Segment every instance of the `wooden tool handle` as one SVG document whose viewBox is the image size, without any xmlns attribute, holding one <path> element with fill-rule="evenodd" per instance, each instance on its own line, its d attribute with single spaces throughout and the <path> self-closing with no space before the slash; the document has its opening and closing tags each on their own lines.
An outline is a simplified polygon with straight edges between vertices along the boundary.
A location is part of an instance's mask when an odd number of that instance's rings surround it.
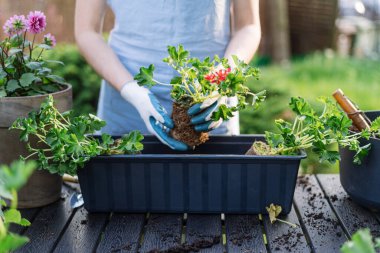
<svg viewBox="0 0 380 253">
<path fill-rule="evenodd" d="M 347 114 L 350 119 L 352 120 L 353 124 L 358 130 L 369 129 L 370 125 L 366 120 L 362 114 L 360 110 L 358 110 L 354 104 L 346 97 L 341 89 L 338 89 L 332 94 L 333 96 L 341 107 Z"/>
</svg>

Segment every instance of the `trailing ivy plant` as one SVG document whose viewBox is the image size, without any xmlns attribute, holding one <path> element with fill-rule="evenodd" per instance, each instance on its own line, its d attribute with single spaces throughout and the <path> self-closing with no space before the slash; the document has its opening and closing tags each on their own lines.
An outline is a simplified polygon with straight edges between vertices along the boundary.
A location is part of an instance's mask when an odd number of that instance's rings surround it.
<svg viewBox="0 0 380 253">
<path fill-rule="evenodd" d="M 83 167 L 86 162 L 92 157 L 100 155 L 125 154 L 132 154 L 139 153 L 143 148 L 142 142 L 143 137 L 139 131 L 132 131 L 119 139 L 115 140 L 108 134 L 103 133 L 100 139 L 91 136 L 95 131 L 99 131 L 107 123 L 92 114 L 77 116 L 73 116 L 72 112 L 61 113 L 55 108 L 53 97 L 50 95 L 41 105 L 39 111 L 30 112 L 26 118 L 20 118 L 15 121 L 10 129 L 20 129 L 20 140 L 28 143 L 28 149 L 30 153 L 25 159 L 36 158 L 39 168 L 45 169 L 52 173 L 75 175 L 78 167 Z M 37 139 L 37 145 L 33 146 L 33 142 L 30 137 Z"/>
<path fill-rule="evenodd" d="M 360 146 L 360 138 L 369 139 L 371 133 L 368 129 L 356 133 L 349 131 L 352 123 L 345 113 L 333 102 L 329 99 L 323 97 L 318 100 L 324 105 L 323 113 L 319 114 L 302 98 L 298 98 L 292 97 L 289 106 L 296 115 L 295 119 L 293 123 L 288 122 L 281 119 L 274 121 L 279 133 L 269 132 L 265 132 L 266 143 L 260 142 L 255 142 L 252 148 L 256 154 L 283 155 L 294 155 L 299 154 L 302 149 L 309 149 L 318 155 L 321 161 L 327 161 L 332 163 L 340 159 L 339 151 L 329 150 L 330 144 L 337 144 L 342 147 L 346 147 L 355 152 L 354 162 L 360 164 L 363 157 L 365 157 L 370 149 L 370 144 Z M 376 124 L 372 127 L 376 128 L 380 124 Z"/>
<path fill-rule="evenodd" d="M 0 253 L 5 253 L 13 251 L 26 244 L 29 240 L 27 237 L 18 235 L 9 231 L 9 226 L 12 224 L 17 224 L 23 226 L 29 226 L 31 222 L 21 217 L 20 213 L 17 209 L 17 192 L 25 183 L 36 167 L 36 163 L 32 161 L 27 162 L 21 161 L 15 161 L 10 166 L 4 165 L 0 166 Z M 10 204 L 8 208 L 4 199 L 10 200 Z M 4 206 L 7 208 L 3 211 Z"/>
<path fill-rule="evenodd" d="M 177 71 L 178 75 L 172 78 L 170 84 L 164 83 L 154 78 L 154 65 L 152 64 L 147 68 L 141 67 L 139 73 L 134 77 L 140 85 L 144 85 L 150 87 L 157 85 L 169 86 L 172 88 L 171 92 L 171 96 L 174 101 L 182 106 L 189 107 L 197 103 L 204 102 L 206 99 L 218 96 L 237 97 L 238 101 L 237 106 L 230 106 L 222 105 L 213 113 L 212 118 L 215 122 L 221 118 L 225 120 L 233 116 L 232 112 L 243 110 L 248 105 L 252 105 L 256 107 L 265 99 L 265 91 L 253 93 L 246 84 L 249 78 L 259 78 L 259 70 L 247 64 L 240 60 L 235 56 L 233 56 L 235 67 L 232 69 L 226 58 L 221 58 L 216 55 L 213 59 L 207 57 L 203 60 L 190 56 L 189 52 L 184 49 L 181 44 L 177 48 L 173 46 L 168 46 L 168 52 L 169 56 L 163 59 L 168 65 Z"/>
</svg>

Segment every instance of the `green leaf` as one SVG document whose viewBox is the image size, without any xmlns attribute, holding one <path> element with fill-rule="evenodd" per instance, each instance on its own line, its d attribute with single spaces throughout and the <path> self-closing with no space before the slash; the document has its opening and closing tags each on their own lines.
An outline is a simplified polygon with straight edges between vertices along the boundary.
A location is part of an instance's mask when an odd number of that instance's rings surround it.
<svg viewBox="0 0 380 253">
<path fill-rule="evenodd" d="M 4 236 L 6 237 L 1 237 L 0 240 L 0 252 L 10 252 L 15 250 L 19 248 L 28 242 L 29 242 L 29 239 L 26 237 L 17 235 L 17 234 L 10 233 L 6 235 Z"/>
<path fill-rule="evenodd" d="M 65 65 L 62 61 L 52 60 L 44 60 L 44 61 L 49 63 L 58 64 L 64 66 Z"/>
<path fill-rule="evenodd" d="M 380 247 L 380 238 L 376 238 L 375 241 L 375 248 L 379 249 Z"/>
<path fill-rule="evenodd" d="M 284 142 L 284 139 L 282 135 L 280 134 L 276 134 L 271 132 L 265 131 L 265 138 L 268 144 L 272 147 L 277 147 Z"/>
<path fill-rule="evenodd" d="M 0 184 L 0 195 L 4 197 L 3 194 L 2 190 L 10 191 L 13 190 L 18 190 L 24 185 L 31 174 L 36 168 L 36 162 L 32 161 L 25 162 L 23 161 L 18 160 L 14 162 L 9 166 L 5 165 L 0 166 L 0 182 L 2 182 L 2 184 Z"/>
<path fill-rule="evenodd" d="M 311 107 L 304 99 L 300 97 L 296 98 L 297 97 L 292 97 L 289 106 L 290 104 L 290 107 L 296 114 L 301 115 L 314 115 L 314 111 Z"/>
<path fill-rule="evenodd" d="M 224 120 L 226 120 L 233 116 L 233 114 L 230 108 L 229 109 L 226 105 L 222 104 L 212 115 L 211 119 L 214 121 L 218 121 L 220 118 Z"/>
<path fill-rule="evenodd" d="M 27 219 L 23 218 L 22 218 L 19 224 L 19 225 L 24 226 L 30 226 L 31 224 Z"/>
<path fill-rule="evenodd" d="M 24 87 L 25 87 L 29 86 L 32 82 L 36 80 L 38 78 L 32 73 L 24 73 L 21 77 L 19 81 L 21 86 Z"/>
<path fill-rule="evenodd" d="M 31 61 L 33 62 L 29 62 L 25 64 L 25 66 L 32 70 L 36 70 L 41 68 L 42 67 L 42 63 L 40 62 Z"/>
<path fill-rule="evenodd" d="M 340 155 L 338 151 L 334 151 L 324 150 L 319 154 L 320 156 L 320 162 L 322 162 L 326 161 L 331 163 L 335 163 L 335 162 L 340 160 Z"/>
<path fill-rule="evenodd" d="M 371 125 L 370 130 L 373 132 L 378 132 L 380 129 L 380 117 L 377 117 L 376 119 L 371 122 Z"/>
<path fill-rule="evenodd" d="M 354 156 L 354 158 L 353 162 L 356 164 L 360 165 L 362 160 L 367 156 L 371 148 L 371 144 L 367 144 L 367 145 L 360 147 L 359 147 Z"/>
<path fill-rule="evenodd" d="M 6 91 L 2 88 L 0 88 L 0 97 L 6 97 L 7 95 Z"/>
<path fill-rule="evenodd" d="M 152 64 L 150 64 L 148 68 L 142 67 L 141 67 L 139 72 L 136 76 L 135 74 L 134 80 L 136 80 L 139 85 L 143 86 L 147 85 L 146 86 L 150 87 L 154 85 L 155 83 L 153 79 L 154 65 Z"/>
<path fill-rule="evenodd" d="M 8 53 L 8 57 L 12 56 L 18 53 L 22 52 L 22 49 L 16 48 L 11 48 Z"/>
<path fill-rule="evenodd" d="M 65 84 L 65 80 L 61 77 L 56 75 L 48 75 L 45 77 L 49 79 L 49 80 L 54 82 L 57 83 L 61 84 Z"/>
<path fill-rule="evenodd" d="M 12 79 L 8 81 L 6 87 L 6 91 L 9 92 L 14 92 L 16 89 L 21 88 L 21 87 L 18 82 L 17 80 Z"/>
<path fill-rule="evenodd" d="M 20 224 L 21 222 L 21 214 L 18 210 L 14 209 L 10 209 L 4 212 L 4 217 L 5 223 L 11 223 Z"/>
<path fill-rule="evenodd" d="M 39 44 L 38 47 L 43 49 L 48 50 L 52 49 L 52 47 L 46 44 Z"/>
<path fill-rule="evenodd" d="M 375 253 L 375 249 L 369 229 L 362 229 L 358 231 L 353 235 L 351 240 L 343 244 L 341 248 L 341 252 L 344 253 Z"/>
</svg>

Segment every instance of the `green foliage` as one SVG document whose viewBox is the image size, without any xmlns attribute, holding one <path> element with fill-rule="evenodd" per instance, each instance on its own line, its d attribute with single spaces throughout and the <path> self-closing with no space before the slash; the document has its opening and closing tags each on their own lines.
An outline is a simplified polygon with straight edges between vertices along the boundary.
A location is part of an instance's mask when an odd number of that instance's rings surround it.
<svg viewBox="0 0 380 253">
<path fill-rule="evenodd" d="M 52 49 L 52 45 L 48 45 L 46 40 L 39 44 L 35 40 L 29 41 L 27 36 L 28 32 L 19 35 L 17 34 L 0 41 L 0 97 L 9 96 L 7 97 L 28 96 L 51 93 L 61 90 L 62 86 L 65 82 L 63 78 L 52 74 L 53 73 L 51 69 L 47 67 L 47 62 L 41 55 L 43 51 Z"/>
<path fill-rule="evenodd" d="M 356 232 L 352 237 L 353 238 L 349 241 L 345 242 L 341 248 L 341 252 L 344 253 L 374 253 L 376 252 L 376 248 L 380 250 L 380 240 L 378 237 L 375 241 L 376 244 L 374 244 L 373 239 L 370 233 L 369 229 L 361 229 Z"/>
<path fill-rule="evenodd" d="M 92 157 L 100 155 L 121 154 L 132 154 L 140 152 L 143 148 L 141 141 L 144 137 L 137 131 L 133 131 L 125 135 L 120 139 L 114 140 L 107 134 L 102 134 L 102 140 L 97 139 L 89 135 L 101 129 L 106 123 L 92 114 L 88 115 L 73 116 L 71 112 L 60 113 L 54 106 L 53 96 L 49 96 L 42 104 L 38 112 L 30 112 L 26 118 L 20 118 L 16 120 L 11 128 L 20 130 L 20 141 L 28 142 L 30 136 L 35 136 L 43 146 L 32 147 L 29 141 L 28 148 L 31 154 L 23 159 L 36 157 L 39 167 L 47 170 L 52 173 L 75 175 L 78 167 L 83 167 L 86 162 Z"/>
<path fill-rule="evenodd" d="M 56 61 L 65 62 L 63 66 L 53 63 L 48 64 L 56 75 L 62 76 L 66 81 L 72 85 L 73 91 L 73 110 L 76 115 L 95 113 L 97 105 L 101 81 L 100 77 L 92 68 L 81 55 L 76 45 L 68 44 L 60 44 L 54 49 L 56 50 L 45 51 L 43 55 L 45 57 Z"/>
<path fill-rule="evenodd" d="M 347 147 L 351 150 L 355 151 L 354 162 L 360 164 L 363 157 L 367 155 L 371 145 L 360 146 L 359 138 L 369 138 L 369 133 L 367 129 L 359 133 L 351 133 L 349 129 L 351 125 L 351 121 L 343 111 L 334 103 L 329 99 L 320 97 L 319 101 L 325 106 L 323 111 L 320 115 L 313 109 L 311 105 L 302 98 L 296 98 L 292 97 L 289 106 L 297 116 L 292 124 L 282 119 L 275 121 L 279 133 L 267 132 L 265 134 L 266 141 L 270 148 L 270 154 L 291 155 L 297 154 L 303 149 L 309 149 L 318 155 L 321 162 L 326 161 L 332 163 L 340 159 L 339 153 L 333 150 L 329 150 L 330 145 L 336 143 L 343 147 Z M 262 149 L 262 144 L 258 145 L 254 144 L 255 151 L 260 154 Z"/>
<path fill-rule="evenodd" d="M 24 185 L 31 174 L 35 168 L 35 163 L 33 162 L 25 163 L 21 161 L 13 162 L 10 167 L 4 165 L 0 167 L 0 197 L 5 197 L 3 198 L 11 199 L 13 190 L 17 191 Z"/>
<path fill-rule="evenodd" d="M 226 120 L 231 117 L 233 112 L 243 110 L 249 105 L 257 107 L 265 98 L 265 90 L 254 94 L 246 85 L 249 78 L 258 78 L 258 69 L 254 68 L 233 56 L 235 67 L 232 71 L 227 59 L 216 56 L 211 60 L 208 56 L 202 60 L 195 58 L 191 58 L 189 52 L 184 49 L 181 44 L 177 48 L 173 46 L 168 46 L 168 52 L 169 56 L 162 60 L 178 72 L 179 76 L 173 77 L 169 85 L 155 80 L 153 74 L 155 66 L 151 65 L 148 68 L 142 67 L 134 79 L 141 85 L 145 85 L 150 87 L 154 85 L 167 85 L 172 87 L 171 96 L 174 101 L 187 107 L 189 107 L 197 103 L 201 103 L 208 99 L 218 96 L 232 97 L 236 96 L 238 100 L 238 105 L 229 107 L 221 106 L 213 113 L 212 118 L 215 122 L 220 119 Z"/>
<path fill-rule="evenodd" d="M 141 66 L 140 71 L 139 73 L 135 75 L 134 79 L 141 85 L 147 86 L 150 87 L 154 85 L 153 75 L 154 69 L 154 65 L 152 64 L 150 64 L 148 68 L 142 67 Z"/>
<path fill-rule="evenodd" d="M 36 163 L 32 161 L 26 163 L 23 161 L 15 161 L 10 166 L 4 165 L 0 167 L 0 253 L 4 253 L 13 251 L 27 243 L 29 241 L 27 237 L 22 236 L 9 232 L 9 226 L 12 224 L 17 224 L 23 226 L 29 226 L 31 222 L 21 217 L 21 213 L 17 209 L 17 192 L 26 182 L 29 177 L 36 167 Z M 2 212 L 2 208 L 7 205 L 1 198 L 9 199 L 11 201 L 11 205 L 6 211 Z"/>
</svg>

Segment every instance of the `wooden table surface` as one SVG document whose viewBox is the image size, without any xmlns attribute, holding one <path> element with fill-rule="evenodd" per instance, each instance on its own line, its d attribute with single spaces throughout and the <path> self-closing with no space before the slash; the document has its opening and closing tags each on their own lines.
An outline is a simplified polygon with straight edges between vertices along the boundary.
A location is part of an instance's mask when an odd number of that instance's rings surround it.
<svg viewBox="0 0 380 253">
<path fill-rule="evenodd" d="M 340 247 L 356 231 L 360 228 L 369 227 L 374 236 L 380 236 L 380 214 L 369 211 L 354 203 L 344 191 L 340 183 L 338 175 L 311 175 L 298 178 L 292 210 L 290 214 L 282 218 L 298 225 L 296 229 L 282 223 L 271 224 L 266 215 L 225 215 L 217 214 L 213 215 L 177 214 L 130 214 L 108 213 L 89 214 L 84 208 L 72 209 L 69 204 L 70 196 L 74 191 L 70 187 L 64 187 L 61 200 L 43 208 L 22 210 L 23 215 L 33 223 L 30 227 L 12 227 L 12 231 L 26 235 L 31 241 L 17 252 L 34 252 L 38 253 L 53 252 L 77 253 L 84 252 L 197 252 L 273 252 L 319 252 L 323 253 L 338 252 Z"/>
</svg>

